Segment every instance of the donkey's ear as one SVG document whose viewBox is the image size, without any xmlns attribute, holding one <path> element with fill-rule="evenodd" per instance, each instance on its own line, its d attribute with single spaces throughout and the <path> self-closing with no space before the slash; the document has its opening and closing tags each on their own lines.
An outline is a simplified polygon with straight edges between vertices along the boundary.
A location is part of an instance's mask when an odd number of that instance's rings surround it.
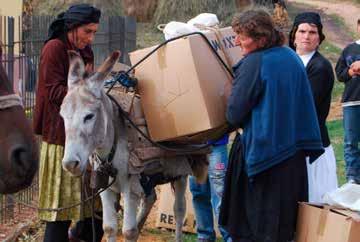
<svg viewBox="0 0 360 242">
<path fill-rule="evenodd" d="M 68 80 L 68 88 L 70 89 L 73 87 L 82 80 L 85 73 L 85 66 L 83 61 L 80 55 L 76 51 L 70 50 L 68 52 L 70 67 L 69 65 Z"/>
<path fill-rule="evenodd" d="M 101 95 L 101 91 L 104 85 L 104 79 L 109 73 L 112 69 L 114 65 L 120 57 L 121 53 L 120 51 L 114 51 L 104 62 L 97 70 L 88 80 L 87 82 L 86 82 L 89 87 L 89 89 L 96 95 L 94 96 L 100 97 Z"/>
<path fill-rule="evenodd" d="M 99 78 L 104 78 L 109 74 L 112 69 L 114 65 L 118 60 L 121 54 L 121 52 L 119 51 L 115 51 L 111 53 L 111 54 L 97 70 L 96 73 L 97 73 Z"/>
</svg>

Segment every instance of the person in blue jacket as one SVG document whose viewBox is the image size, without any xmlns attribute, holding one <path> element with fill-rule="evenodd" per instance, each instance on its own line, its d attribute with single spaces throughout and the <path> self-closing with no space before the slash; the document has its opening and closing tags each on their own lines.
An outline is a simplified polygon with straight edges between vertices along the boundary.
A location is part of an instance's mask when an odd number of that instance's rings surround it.
<svg viewBox="0 0 360 242">
<path fill-rule="evenodd" d="M 234 17 L 232 24 L 233 30 L 237 35 L 235 41 L 242 49 L 244 56 L 234 67 L 235 76 L 228 100 L 226 117 L 230 125 L 236 128 L 242 128 L 244 134 L 236 136 L 229 157 L 229 164 L 227 172 L 219 222 L 229 233 L 233 241 L 250 242 L 293 242 L 296 225 L 298 201 L 308 201 L 308 187 L 306 161 L 305 157 L 309 155 L 311 162 L 323 153 L 322 142 L 310 85 L 304 66 L 296 53 L 289 48 L 283 46 L 285 39 L 284 35 L 275 28 L 273 21 L 269 14 L 263 10 L 248 10 Z"/>
<path fill-rule="evenodd" d="M 212 146 L 212 151 L 208 156 L 209 164 L 207 181 L 203 184 L 197 183 L 195 177 L 191 176 L 189 179 L 189 186 L 193 199 L 192 199 L 196 220 L 197 242 L 213 242 L 216 240 L 216 236 L 214 228 L 214 215 L 215 213 L 216 224 L 218 224 L 218 218 L 220 210 L 222 196 L 228 159 L 228 155 L 227 146 L 229 137 L 226 133 L 223 137 L 216 141 L 211 142 Z M 232 241 L 225 229 L 219 226 L 219 230 L 225 242 L 230 242 Z"/>
</svg>

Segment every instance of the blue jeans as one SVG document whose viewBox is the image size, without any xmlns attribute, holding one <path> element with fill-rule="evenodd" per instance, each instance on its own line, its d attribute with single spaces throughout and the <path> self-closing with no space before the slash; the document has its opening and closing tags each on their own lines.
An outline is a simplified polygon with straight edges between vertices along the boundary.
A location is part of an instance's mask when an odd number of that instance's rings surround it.
<svg viewBox="0 0 360 242">
<path fill-rule="evenodd" d="M 209 241 L 215 241 L 216 239 L 214 228 L 213 211 L 214 211 L 216 220 L 218 220 L 219 212 L 220 212 L 221 200 L 223 192 L 225 177 L 228 160 L 227 144 L 223 145 L 214 146 L 209 158 L 208 178 L 206 183 L 202 184 L 196 183 L 195 178 L 190 176 L 190 183 L 189 181 L 190 188 L 193 198 L 193 206 L 195 211 L 197 234 L 198 239 L 205 239 Z M 219 229 L 224 241 L 228 242 L 232 241 L 228 233 L 220 226 Z"/>
<path fill-rule="evenodd" d="M 360 105 L 354 106 L 344 107 L 343 110 L 344 135 L 344 157 L 346 165 L 346 176 L 348 180 L 353 178 L 356 182 L 360 182 L 360 151 L 359 147 L 360 137 Z"/>
</svg>

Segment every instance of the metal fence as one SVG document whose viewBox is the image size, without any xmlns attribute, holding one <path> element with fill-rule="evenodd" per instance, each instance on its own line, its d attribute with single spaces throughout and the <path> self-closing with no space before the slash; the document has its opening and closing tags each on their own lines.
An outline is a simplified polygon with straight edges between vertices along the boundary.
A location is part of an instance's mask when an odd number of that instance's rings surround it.
<svg viewBox="0 0 360 242">
<path fill-rule="evenodd" d="M 38 68 L 40 57 L 40 52 L 47 35 L 48 26 L 54 18 L 53 16 L 34 16 L 24 19 L 5 16 L 0 16 L 0 37 L 3 53 L 0 57 L 0 62 L 4 67 L 16 93 L 20 94 L 23 100 L 27 116 L 30 120 L 32 118 L 35 101 L 35 96 L 38 74 Z M 134 19 L 130 17 L 116 16 L 104 16 L 101 19 L 92 48 L 94 52 L 95 60 L 95 66 L 100 65 L 109 54 L 114 50 L 121 50 L 122 54 L 120 62 L 130 64 L 128 53 L 136 48 L 136 23 Z M 0 223 L 3 224 L 14 218 L 16 206 L 20 211 L 23 205 L 17 204 L 13 199 L 18 200 L 28 204 L 33 203 L 37 196 L 38 180 L 35 178 L 34 183 L 31 187 L 12 196 L 0 196 Z"/>
</svg>

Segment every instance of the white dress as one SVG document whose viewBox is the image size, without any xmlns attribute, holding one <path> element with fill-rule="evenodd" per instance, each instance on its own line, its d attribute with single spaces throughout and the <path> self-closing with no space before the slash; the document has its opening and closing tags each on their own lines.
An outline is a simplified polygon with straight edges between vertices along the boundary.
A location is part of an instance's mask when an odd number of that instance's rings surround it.
<svg viewBox="0 0 360 242">
<path fill-rule="evenodd" d="M 330 144 L 328 147 L 325 147 L 325 152 L 316 160 L 311 164 L 309 162 L 309 158 L 307 158 L 308 183 L 309 191 L 309 202 L 314 203 L 323 203 L 323 197 L 325 193 L 333 191 L 338 188 L 338 183 L 336 169 L 336 161 L 334 152 L 333 148 Z"/>
<path fill-rule="evenodd" d="M 314 203 L 322 203 L 325 193 L 330 192 L 338 188 L 338 184 L 336 168 L 336 161 L 334 152 L 333 148 L 330 144 L 329 146 L 324 148 L 325 152 L 316 160 L 310 165 L 309 158 L 307 158 L 308 183 L 309 197 L 309 202 Z M 303 62 L 305 67 L 306 67 L 312 57 L 315 53 L 315 51 L 304 55 L 299 56 Z"/>
</svg>

